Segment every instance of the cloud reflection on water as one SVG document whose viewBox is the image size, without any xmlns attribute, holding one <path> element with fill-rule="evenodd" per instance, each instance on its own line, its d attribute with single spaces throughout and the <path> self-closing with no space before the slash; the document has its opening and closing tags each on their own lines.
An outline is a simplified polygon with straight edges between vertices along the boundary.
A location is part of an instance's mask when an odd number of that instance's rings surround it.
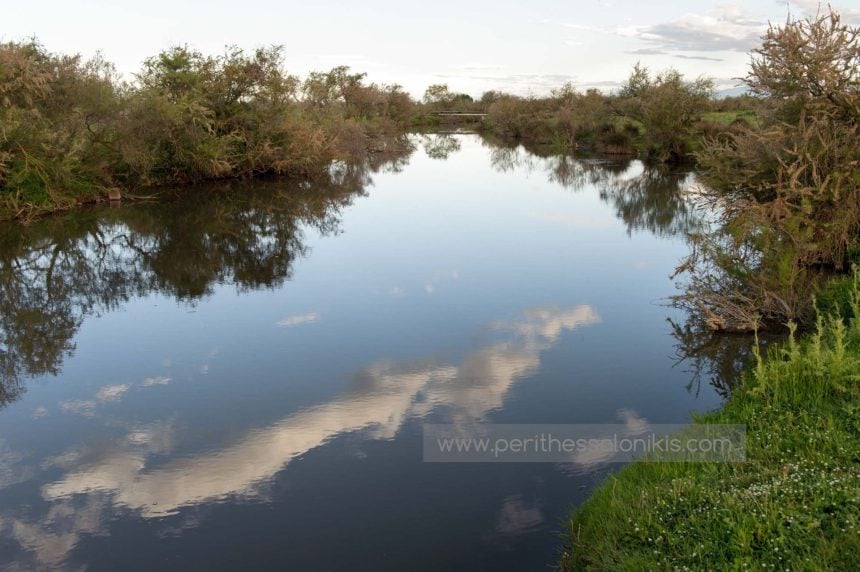
<svg viewBox="0 0 860 572">
<path fill-rule="evenodd" d="M 493 322 L 490 326 L 502 339 L 468 353 L 459 364 L 424 363 L 407 365 L 384 359 L 367 366 L 358 374 L 359 386 L 329 402 L 298 411 L 267 427 L 254 429 L 227 446 L 154 464 L 153 456 L 169 454 L 180 437 L 175 423 L 165 422 L 130 428 L 124 437 L 108 445 L 79 446 L 43 463 L 43 469 L 61 470 L 63 475 L 40 489 L 43 499 L 49 503 L 48 513 L 38 521 L 17 517 L 0 517 L 0 526 L 43 565 L 55 566 L 63 562 L 83 534 L 97 534 L 112 511 L 131 509 L 146 519 L 175 515 L 185 507 L 222 501 L 254 498 L 276 474 L 296 459 L 346 433 L 361 432 L 366 439 L 390 439 L 396 436 L 406 420 L 443 411 L 454 423 L 472 423 L 501 407 L 512 385 L 538 371 L 541 353 L 556 344 L 563 332 L 599 323 L 602 319 L 592 306 L 584 305 L 568 308 L 537 308 L 524 311 L 517 320 Z M 514 520 L 509 509 L 500 520 L 502 528 L 510 529 Z M 526 526 L 536 525 L 538 518 L 527 510 Z"/>
</svg>

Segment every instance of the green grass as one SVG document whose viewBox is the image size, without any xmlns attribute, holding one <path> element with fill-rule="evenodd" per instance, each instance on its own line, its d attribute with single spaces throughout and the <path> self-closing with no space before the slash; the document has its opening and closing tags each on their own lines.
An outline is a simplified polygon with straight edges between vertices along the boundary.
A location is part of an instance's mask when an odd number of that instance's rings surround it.
<svg viewBox="0 0 860 572">
<path fill-rule="evenodd" d="M 634 463 L 609 480 L 570 518 L 570 554 L 561 567 L 590 570 L 860 570 L 860 321 L 832 315 L 820 317 L 816 329 L 797 342 L 793 334 L 785 345 L 759 357 L 756 367 L 746 376 L 743 388 L 735 393 L 723 409 L 696 421 L 702 423 L 747 424 L 747 462 L 734 464 Z M 851 288 L 852 315 L 858 316 L 860 283 L 855 276 Z M 833 286 L 844 292 L 844 283 Z"/>
<path fill-rule="evenodd" d="M 709 112 L 702 114 L 702 120 L 717 123 L 728 125 L 739 119 L 746 121 L 754 126 L 758 125 L 758 118 L 756 112 L 752 110 L 741 110 L 739 111 Z"/>
</svg>

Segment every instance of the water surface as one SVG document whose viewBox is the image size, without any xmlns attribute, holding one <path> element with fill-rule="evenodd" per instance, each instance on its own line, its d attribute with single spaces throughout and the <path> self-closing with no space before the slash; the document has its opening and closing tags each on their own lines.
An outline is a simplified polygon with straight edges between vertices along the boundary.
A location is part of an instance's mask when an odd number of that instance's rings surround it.
<svg viewBox="0 0 860 572">
<path fill-rule="evenodd" d="M 674 423 L 719 405 L 727 372 L 743 352 L 722 352 L 722 365 L 700 360 L 677 365 L 679 353 L 705 343 L 664 300 L 675 291 L 669 275 L 687 250 L 683 235 L 700 223 L 684 196 L 693 176 L 645 168 L 640 162 L 541 157 L 520 148 L 492 147 L 473 135 L 415 137 L 415 151 L 333 166 L 327 178 L 313 182 L 267 181 L 181 192 L 174 200 L 90 210 L 0 232 L 0 538 L 0 567 L 102 570 L 279 569 L 299 570 L 542 569 L 556 561 L 562 519 L 613 469 L 597 464 L 423 464 L 421 423 Z"/>
</svg>

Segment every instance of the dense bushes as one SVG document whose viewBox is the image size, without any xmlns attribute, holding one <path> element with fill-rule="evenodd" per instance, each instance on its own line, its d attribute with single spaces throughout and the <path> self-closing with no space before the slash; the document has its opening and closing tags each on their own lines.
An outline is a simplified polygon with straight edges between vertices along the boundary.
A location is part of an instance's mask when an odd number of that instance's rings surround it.
<svg viewBox="0 0 860 572">
<path fill-rule="evenodd" d="M 619 116 L 611 106 L 612 97 L 608 97 L 595 90 L 589 90 L 584 93 L 577 92 L 569 84 L 555 91 L 548 98 L 522 98 L 506 95 L 495 95 L 488 107 L 484 128 L 498 136 L 524 141 L 529 144 L 549 145 L 558 151 L 583 151 L 616 154 L 630 154 L 634 152 L 634 144 L 639 132 L 635 125 Z"/>
<path fill-rule="evenodd" d="M 593 89 L 580 93 L 568 84 L 545 98 L 526 98 L 490 93 L 486 99 L 487 117 L 484 124 L 485 130 L 497 135 L 533 144 L 551 145 L 558 151 L 582 151 L 609 154 L 639 154 L 652 162 L 675 163 L 690 160 L 703 138 L 709 135 L 719 136 L 738 128 L 728 122 L 703 120 L 707 114 L 724 109 L 733 110 L 722 115 L 741 116 L 741 110 L 735 110 L 736 103 L 713 100 L 712 81 L 704 77 L 688 83 L 679 72 L 672 70 L 653 75 L 645 68 L 637 65 L 618 93 L 607 95 Z"/>
<path fill-rule="evenodd" d="M 705 77 L 688 83 L 679 72 L 672 70 L 654 76 L 645 68 L 637 65 L 620 91 L 618 105 L 622 114 L 633 119 L 643 126 L 646 134 L 644 150 L 649 158 L 662 162 L 676 162 L 688 158 L 693 146 L 694 130 L 703 112 L 707 110 L 713 95 L 713 82 Z"/>
<path fill-rule="evenodd" d="M 451 92 L 446 85 L 430 85 L 420 105 L 398 86 L 367 84 L 365 76 L 339 66 L 328 72 L 313 72 L 304 81 L 284 71 L 282 48 L 275 46 L 248 53 L 232 47 L 213 57 L 179 45 L 148 59 L 131 83 L 122 80 L 107 61 L 52 54 L 34 42 L 0 44 L 0 218 L 20 217 L 37 212 L 62 209 L 121 189 L 127 193 L 144 187 L 267 174 L 308 174 L 336 159 L 384 148 L 387 136 L 464 118 L 439 118 L 438 111 L 487 112 L 485 121 L 470 117 L 468 126 L 492 135 L 558 150 L 632 155 L 638 151 L 654 160 L 668 162 L 686 159 L 702 134 L 721 135 L 741 128 L 718 121 L 698 121 L 715 103 L 709 100 L 709 83 L 705 80 L 688 83 L 675 71 L 653 76 L 638 66 L 620 94 L 607 96 L 595 90 L 579 93 L 568 84 L 544 98 L 523 98 L 490 91 L 476 101 L 466 94 Z M 741 113 L 722 102 L 722 115 Z"/>
<path fill-rule="evenodd" d="M 13 208 L 17 212 L 25 207 L 27 202 L 63 204 L 69 200 L 69 194 L 85 193 L 94 182 L 105 182 L 105 170 L 118 159 L 113 146 L 112 125 L 118 115 L 119 107 L 114 75 L 111 66 L 100 59 L 84 62 L 80 57 L 56 56 L 47 53 L 35 43 L 0 43 L 0 184 L 4 206 Z"/>
<path fill-rule="evenodd" d="M 259 50 L 250 57 L 235 49 L 220 57 L 211 57 L 183 48 L 174 48 L 146 61 L 138 78 L 139 88 L 128 96 L 127 116 L 120 129 L 127 132 L 120 142 L 121 159 L 132 182 L 146 184 L 165 182 L 185 182 L 232 176 L 247 176 L 269 171 L 288 172 L 301 169 L 322 159 L 325 137 L 317 126 L 303 125 L 296 119 L 292 101 L 295 97 L 298 81 L 280 71 L 281 58 L 279 49 Z M 296 145 L 296 138 L 301 137 L 302 145 Z"/>
<path fill-rule="evenodd" d="M 221 56 L 208 56 L 185 47 L 175 47 L 146 60 L 134 83 L 121 82 L 107 61 L 51 54 L 35 42 L 0 44 L 0 208 L 5 218 L 64 208 L 79 201 L 93 199 L 113 187 L 132 189 L 147 186 L 257 175 L 267 173 L 305 173 L 324 167 L 329 161 L 376 147 L 376 137 L 400 132 L 411 116 L 414 103 L 398 86 L 366 85 L 363 74 L 349 74 L 347 67 L 310 75 L 304 82 L 284 71 L 281 47 L 262 48 L 250 54 L 231 47 Z"/>
<path fill-rule="evenodd" d="M 808 317 L 822 270 L 846 271 L 860 249 L 860 95 L 860 77 L 856 74 L 860 55 L 860 29 L 842 24 L 837 14 L 829 13 L 810 20 L 796 21 L 769 30 L 761 48 L 755 51 L 747 85 L 769 103 L 756 124 L 747 124 L 728 136 L 714 140 L 698 155 L 706 184 L 703 194 L 721 215 L 719 230 L 696 238 L 696 251 L 686 267 L 694 270 L 688 297 L 716 326 L 737 329 L 752 329 L 760 318 L 777 322 Z"/>
</svg>

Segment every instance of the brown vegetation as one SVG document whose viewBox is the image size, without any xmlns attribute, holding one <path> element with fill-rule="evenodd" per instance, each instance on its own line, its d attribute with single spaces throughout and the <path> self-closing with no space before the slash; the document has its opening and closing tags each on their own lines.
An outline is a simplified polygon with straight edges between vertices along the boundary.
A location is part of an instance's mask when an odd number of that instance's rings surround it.
<svg viewBox="0 0 860 572">
<path fill-rule="evenodd" d="M 812 301 L 822 277 L 821 270 L 846 271 L 860 256 L 860 118 L 860 29 L 843 24 L 838 14 L 832 12 L 813 18 L 770 28 L 761 47 L 755 51 L 746 84 L 769 104 L 758 125 L 747 125 L 727 137 L 712 140 L 698 156 L 706 184 L 704 195 L 710 206 L 720 213 L 720 230 L 695 237 L 696 250 L 683 268 L 693 270 L 691 287 L 685 300 L 704 312 L 715 328 L 752 330 L 760 320 L 780 321 L 810 317 Z"/>
<path fill-rule="evenodd" d="M 261 48 L 250 54 L 231 47 L 221 56 L 207 56 L 186 47 L 174 47 L 147 60 L 133 83 L 121 81 L 110 64 L 99 58 L 90 61 L 49 53 L 37 43 L 0 43 L 0 209 L 4 217 L 20 217 L 46 210 L 57 210 L 105 196 L 109 189 L 121 188 L 127 191 L 149 186 L 273 174 L 307 174 L 324 168 L 332 160 L 379 147 L 379 137 L 401 133 L 412 114 L 413 102 L 398 86 L 366 85 L 363 74 L 352 74 L 344 67 L 310 75 L 304 82 L 284 71 L 281 47 Z"/>
<path fill-rule="evenodd" d="M 740 130 L 740 125 L 755 122 L 755 110 L 761 103 L 747 96 L 722 100 L 714 100 L 712 80 L 703 77 L 689 82 L 675 69 L 655 74 L 638 64 L 618 93 L 608 94 L 592 89 L 581 92 L 568 84 L 543 98 L 524 98 L 492 92 L 485 94 L 480 101 L 488 114 L 483 126 L 485 132 L 529 144 L 550 146 L 558 152 L 579 151 L 602 154 L 639 155 L 653 163 L 678 163 L 692 160 L 694 153 L 706 137 L 718 137 Z M 735 122 L 723 120 L 727 117 L 738 118 Z"/>
</svg>

